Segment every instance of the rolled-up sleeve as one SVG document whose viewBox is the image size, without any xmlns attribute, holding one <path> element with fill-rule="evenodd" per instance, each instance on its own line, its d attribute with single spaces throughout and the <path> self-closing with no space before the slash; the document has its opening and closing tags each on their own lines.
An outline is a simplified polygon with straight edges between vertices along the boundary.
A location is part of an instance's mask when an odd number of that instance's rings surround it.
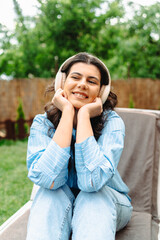
<svg viewBox="0 0 160 240">
<path fill-rule="evenodd" d="M 32 181 L 36 184 L 45 188 L 50 188 L 54 180 L 54 185 L 53 190 L 56 189 L 65 184 L 68 178 L 68 163 L 70 156 L 69 151 L 70 153 L 70 148 L 62 148 L 53 141 L 51 136 L 49 138 L 48 132 L 48 128 L 51 127 L 51 122 L 42 115 L 37 115 L 33 122 L 30 132 L 28 143 L 27 157 L 28 177 Z M 53 124 L 52 127 L 53 130 Z"/>
<path fill-rule="evenodd" d="M 107 123 L 102 132 L 102 134 L 97 142 L 93 135 L 82 142 L 75 145 L 75 156 L 76 168 L 78 180 L 78 186 L 82 191 L 91 192 L 100 190 L 114 175 L 120 159 L 124 144 L 124 140 L 125 130 L 124 124 L 121 118 L 116 114 L 115 116 L 114 114 L 108 117 Z"/>
</svg>

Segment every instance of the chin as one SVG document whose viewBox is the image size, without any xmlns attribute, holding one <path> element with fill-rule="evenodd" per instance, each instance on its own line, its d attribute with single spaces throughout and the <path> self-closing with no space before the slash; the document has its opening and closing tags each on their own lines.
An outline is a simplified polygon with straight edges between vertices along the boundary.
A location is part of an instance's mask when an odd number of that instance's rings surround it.
<svg viewBox="0 0 160 240">
<path fill-rule="evenodd" d="M 81 105 L 83 104 L 79 105 L 81 104 L 75 104 L 77 105 L 73 105 L 75 109 L 79 110 L 79 109 L 85 105 L 86 104 Z"/>
<path fill-rule="evenodd" d="M 80 108 L 87 104 L 88 103 L 84 103 L 76 101 L 77 102 L 73 101 L 75 102 L 71 102 L 75 109 L 79 110 Z"/>
</svg>

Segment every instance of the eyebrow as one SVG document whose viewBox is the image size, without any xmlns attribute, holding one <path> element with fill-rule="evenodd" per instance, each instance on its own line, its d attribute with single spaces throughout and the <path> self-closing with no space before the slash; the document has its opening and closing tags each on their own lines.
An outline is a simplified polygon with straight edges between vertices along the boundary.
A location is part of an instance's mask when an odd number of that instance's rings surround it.
<svg viewBox="0 0 160 240">
<path fill-rule="evenodd" d="M 98 81 L 99 82 L 100 81 L 99 78 L 98 78 L 94 76 L 88 76 L 88 78 L 94 79 Z M 76 74 L 80 76 L 84 76 L 80 73 L 78 72 L 72 72 L 71 75 L 74 74 Z"/>
</svg>

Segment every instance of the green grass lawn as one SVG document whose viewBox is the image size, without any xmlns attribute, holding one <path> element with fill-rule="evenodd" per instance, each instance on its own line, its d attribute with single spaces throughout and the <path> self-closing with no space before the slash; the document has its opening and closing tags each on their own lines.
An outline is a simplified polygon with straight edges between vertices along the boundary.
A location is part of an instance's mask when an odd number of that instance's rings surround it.
<svg viewBox="0 0 160 240">
<path fill-rule="evenodd" d="M 27 144 L 27 140 L 19 141 L 11 141 L 7 140 L 3 142 L 1 140 L 0 143 L 0 225 L 5 221 L 12 215 L 29 200 L 33 184 L 27 177 L 26 156 Z"/>
</svg>

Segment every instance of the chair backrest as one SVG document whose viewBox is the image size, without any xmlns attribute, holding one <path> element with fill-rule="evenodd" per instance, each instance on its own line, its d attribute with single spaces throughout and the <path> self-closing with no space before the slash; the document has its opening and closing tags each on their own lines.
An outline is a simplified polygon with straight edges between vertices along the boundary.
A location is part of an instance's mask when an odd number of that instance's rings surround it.
<svg viewBox="0 0 160 240">
<path fill-rule="evenodd" d="M 121 116 L 124 121 L 126 128 L 125 144 L 118 168 L 119 172 L 123 179 L 130 189 L 130 195 L 132 199 L 132 203 L 135 211 L 140 212 L 145 212 L 149 213 L 156 219 L 160 218 L 158 206 L 159 189 L 159 180 L 158 176 L 159 170 L 160 144 L 160 111 L 155 111 L 132 109 L 124 109 L 119 108 L 115 110 Z"/>
</svg>

